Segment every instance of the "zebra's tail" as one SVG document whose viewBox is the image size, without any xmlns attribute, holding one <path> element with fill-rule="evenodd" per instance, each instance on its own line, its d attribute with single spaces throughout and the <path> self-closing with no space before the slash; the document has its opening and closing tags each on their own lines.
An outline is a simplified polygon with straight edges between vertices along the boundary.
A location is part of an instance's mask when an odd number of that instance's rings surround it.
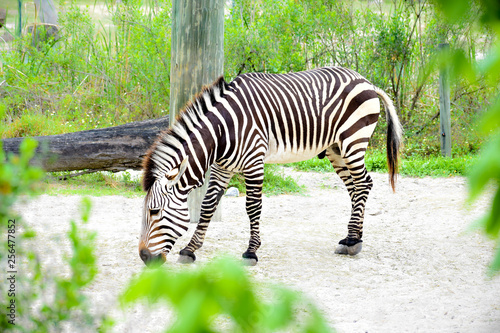
<svg viewBox="0 0 500 333">
<path fill-rule="evenodd" d="M 395 190 L 396 176 L 398 172 L 399 150 L 402 140 L 402 136 L 403 130 L 393 103 L 389 96 L 384 91 L 377 87 L 374 87 L 375 91 L 379 96 L 383 102 L 385 108 L 388 127 L 387 130 L 387 160 L 389 172 L 389 182 L 394 192 Z"/>
</svg>

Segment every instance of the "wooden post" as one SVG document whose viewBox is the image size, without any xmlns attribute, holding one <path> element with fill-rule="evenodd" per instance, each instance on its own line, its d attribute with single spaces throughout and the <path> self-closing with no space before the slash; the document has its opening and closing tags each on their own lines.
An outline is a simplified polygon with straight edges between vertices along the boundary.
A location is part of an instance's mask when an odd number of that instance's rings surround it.
<svg viewBox="0 0 500 333">
<path fill-rule="evenodd" d="M 53 0 L 34 0 L 36 12 L 36 17 L 43 23 L 47 23 L 53 25 L 58 25 L 58 15 L 57 10 L 54 4 Z"/>
<path fill-rule="evenodd" d="M 449 76 L 447 68 L 441 68 L 440 73 L 439 79 L 440 111 L 440 132 L 441 150 L 442 156 L 451 157 L 451 130 L 450 107 L 450 95 Z M 445 50 L 450 46 L 446 43 L 441 43 L 443 44 L 439 44 L 439 49 Z"/>
<path fill-rule="evenodd" d="M 20 37 L 22 33 L 22 0 L 18 0 L 18 21 L 17 32 L 17 36 Z"/>
<path fill-rule="evenodd" d="M 202 86 L 210 84 L 223 74 L 224 47 L 224 0 L 173 0 L 171 46 L 170 109 L 170 122 L 174 122 L 179 111 L 190 100 L 201 91 Z M 207 188 L 208 180 L 202 188 L 194 190 L 189 196 L 188 203 L 192 222 L 198 222 L 200 216 L 201 204 Z M 212 220 L 220 220 L 220 210 L 218 209 Z M 209 176 L 207 173 L 207 181 Z"/>
<path fill-rule="evenodd" d="M 2 8 L 0 8 L 0 28 L 2 28 L 6 23 L 6 17 L 7 13 L 6 9 Z"/>
</svg>

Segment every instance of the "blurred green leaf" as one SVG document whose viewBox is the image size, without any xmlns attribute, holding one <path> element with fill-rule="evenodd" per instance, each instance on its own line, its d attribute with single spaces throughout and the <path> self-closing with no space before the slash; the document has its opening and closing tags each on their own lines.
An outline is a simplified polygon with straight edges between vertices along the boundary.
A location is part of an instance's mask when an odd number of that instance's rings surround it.
<svg viewBox="0 0 500 333">
<path fill-rule="evenodd" d="M 500 2 L 497 0 L 481 0 L 481 3 L 483 7 L 482 16 L 482 23 L 495 26 L 499 26 L 498 25 L 500 21 Z"/>
<path fill-rule="evenodd" d="M 81 217 L 84 224 L 88 222 L 91 210 L 92 203 L 90 199 L 91 198 L 85 197 L 82 199 L 81 206 Z"/>
<path fill-rule="evenodd" d="M 491 210 L 487 215 L 485 229 L 486 233 L 493 238 L 500 238 L 500 189 L 497 189 L 496 194 L 494 198 L 492 203 Z"/>
<path fill-rule="evenodd" d="M 490 265 L 489 270 L 489 274 L 492 275 L 497 274 L 500 270 L 500 242 L 497 242 L 497 249 L 496 249 L 494 258 Z"/>
<path fill-rule="evenodd" d="M 450 22 L 455 22 L 459 20 L 467 14 L 471 7 L 469 0 L 434 0 L 439 5 L 442 12 Z"/>
<path fill-rule="evenodd" d="M 484 189 L 487 184 L 492 180 L 498 181 L 500 176 L 500 133 L 493 136 L 490 141 L 484 148 L 481 153 L 481 155 L 472 169 L 469 176 L 469 201 L 474 201 Z"/>
<path fill-rule="evenodd" d="M 491 105 L 483 116 L 480 122 L 481 125 L 480 128 L 483 134 L 489 134 L 499 128 L 500 128 L 500 99 L 498 96 L 495 102 Z"/>
<path fill-rule="evenodd" d="M 486 55 L 484 60 L 480 62 L 478 68 L 479 74 L 483 75 L 488 81 L 490 85 L 495 85 L 499 79 L 498 74 L 500 71 L 500 41 L 496 41 L 492 46 L 490 52 Z"/>
<path fill-rule="evenodd" d="M 31 138 L 27 138 L 22 141 L 19 148 L 21 161 L 23 162 L 23 165 L 27 165 L 27 164 L 33 157 L 35 153 L 35 150 L 38 145 L 37 141 Z"/>
<path fill-rule="evenodd" d="M 17 322 L 15 326 L 9 324 L 5 321 L 0 320 L 0 331 L 7 331 L 13 328 L 23 332 L 32 331 L 34 326 L 38 332 L 49 332 L 72 328 L 71 324 L 78 322 L 79 328 L 83 330 L 96 327 L 95 322 L 102 319 L 106 324 L 102 326 L 101 331 L 105 331 L 112 324 L 104 318 L 93 318 L 88 309 L 88 303 L 82 288 L 92 282 L 97 272 L 96 258 L 94 253 L 95 247 L 95 233 L 82 229 L 75 222 L 71 222 L 68 237 L 72 246 L 72 254 L 66 261 L 69 265 L 70 272 L 69 276 L 56 276 L 49 274 L 46 268 L 42 266 L 35 252 L 23 244 L 36 236 L 35 232 L 11 211 L 12 206 L 20 195 L 34 194 L 35 185 L 44 175 L 44 171 L 29 164 L 35 153 L 38 142 L 32 139 L 24 139 L 20 146 L 20 155 L 0 153 L 0 216 L 2 220 L 16 219 L 16 228 L 22 228 L 23 232 L 20 237 L 16 237 L 16 254 L 21 258 L 23 274 L 17 276 L 16 283 L 19 287 L 16 291 L 16 311 L 24 320 Z M 87 219 L 90 211 L 89 201 L 83 203 L 82 219 Z M 6 298 L 0 298 L 0 305 L 4 306 Z M 4 251 L 0 251 L 0 259 L 4 258 Z M 0 292 L 4 294 L 3 285 L 0 285 Z M 7 224 L 0 224 L 0 229 L 5 228 Z"/>
</svg>

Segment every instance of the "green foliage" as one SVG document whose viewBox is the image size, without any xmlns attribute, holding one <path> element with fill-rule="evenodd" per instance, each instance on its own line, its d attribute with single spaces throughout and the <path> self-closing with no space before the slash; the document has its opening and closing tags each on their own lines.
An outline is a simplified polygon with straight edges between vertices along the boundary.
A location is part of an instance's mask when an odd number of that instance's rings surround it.
<svg viewBox="0 0 500 333">
<path fill-rule="evenodd" d="M 14 268 L 19 264 L 19 256 L 23 253 L 21 246 L 22 242 L 34 236 L 33 232 L 27 228 L 23 233 L 20 232 L 19 218 L 12 208 L 20 195 L 27 194 L 34 194 L 37 190 L 36 182 L 43 176 L 43 171 L 37 168 L 32 167 L 28 164 L 34 154 L 38 142 L 31 139 L 26 139 L 21 143 L 19 156 L 4 153 L 0 143 L 0 234 L 14 236 L 12 237 L 6 237 L 2 244 L 0 255 L 0 262 L 12 264 Z M 14 295 L 9 291 L 10 287 L 5 283 L 0 283 L 0 307 L 7 310 Z M 8 321 L 14 319 L 4 314 L 0 317 L 0 331 L 6 331 L 16 327 Z M 26 304 L 16 304 L 16 309 L 18 316 L 25 311 Z M 35 273 L 33 279 L 41 279 L 34 265 Z M 12 229 L 13 233 L 8 232 Z"/>
<path fill-rule="evenodd" d="M 79 128 L 75 126 L 74 129 L 66 122 L 64 118 L 58 115 L 44 114 L 24 112 L 25 113 L 21 114 L 10 123 L 0 123 L 0 137 L 3 138 L 17 137 L 38 136 L 60 134 L 66 133 L 76 129 L 84 130 L 89 128 L 83 127 Z"/>
<path fill-rule="evenodd" d="M 303 52 L 299 42 L 304 42 L 305 36 L 301 33 L 308 30 L 310 22 L 303 22 L 309 19 L 308 15 L 303 15 L 301 5 L 293 1 L 276 1 L 260 2 L 245 0 L 235 1 L 231 11 L 230 16 L 225 25 L 225 53 L 233 55 L 225 58 L 225 72 L 227 78 L 233 78 L 242 72 L 263 71 L 274 73 L 287 72 L 291 70 L 298 71 L 304 69 Z M 296 32 L 295 27 L 301 32 L 299 37 Z"/>
<path fill-rule="evenodd" d="M 417 177 L 431 176 L 438 177 L 460 176 L 464 176 L 468 175 L 471 167 L 475 160 L 475 155 L 461 155 L 457 157 L 449 158 L 438 156 L 428 156 L 414 155 L 400 160 L 399 170 L 400 174 L 408 176 Z M 367 155 L 365 159 L 366 166 L 369 171 L 383 172 L 387 172 L 387 165 L 385 152 L 370 151 Z"/>
<path fill-rule="evenodd" d="M 231 179 L 229 183 L 228 188 L 231 187 L 235 187 L 238 189 L 239 193 L 246 193 L 246 190 L 244 178 L 241 174 L 235 174 Z"/>
<path fill-rule="evenodd" d="M 110 126 L 141 119 L 163 116 L 169 102 L 170 50 L 170 1 L 166 0 L 144 3 L 139 0 L 130 0 L 108 8 L 113 14 L 114 27 L 95 23 L 85 8 L 72 1 L 59 15 L 60 30 L 57 37 L 39 38 L 35 44 L 30 34 L 15 40 L 11 46 L 0 50 L 0 75 L 2 104 L 4 128 L 0 128 L 3 137 L 22 136 L 73 131 Z M 29 115 L 50 124 L 48 129 L 35 125 Z M 148 10 L 142 10 L 142 5 L 147 5 Z"/>
<path fill-rule="evenodd" d="M 146 299 L 151 305 L 161 302 L 166 302 L 174 308 L 176 313 L 176 320 L 167 331 L 187 333 L 192 332 L 218 332 L 222 330 L 214 325 L 214 320 L 221 317 L 227 319 L 231 332 L 273 332 L 285 330 L 299 332 L 329 332 L 330 330 L 319 311 L 311 304 L 304 301 L 300 295 L 283 287 L 276 287 L 272 289 L 274 297 L 272 302 L 264 302 L 257 296 L 258 290 L 251 281 L 242 264 L 226 258 L 217 260 L 205 266 L 191 270 L 176 271 L 170 268 L 160 267 L 152 269 L 144 269 L 141 274 L 132 281 L 122 296 L 121 301 L 124 306 L 132 304 L 142 299 Z"/>
<path fill-rule="evenodd" d="M 34 251 L 30 249 L 30 240 L 37 235 L 12 211 L 12 207 L 21 195 L 34 194 L 38 191 L 37 183 L 43 177 L 44 173 L 41 169 L 30 166 L 29 162 L 33 156 L 38 142 L 31 139 L 26 139 L 21 144 L 19 157 L 11 154 L 6 156 L 0 148 L 0 221 L 0 234 L 15 236 L 15 246 L 4 248 L 0 252 L 0 262 L 6 262 L 6 253 L 16 256 L 12 267 L 17 271 L 23 273 L 15 274 L 15 290 L 9 288 L 9 295 L 6 289 L 7 283 L 0 283 L 0 294 L 8 296 L 0 298 L 0 307 L 5 310 L 14 298 L 16 307 L 16 317 L 13 324 L 8 321 L 14 319 L 3 314 L 0 318 L 0 328 L 1 332 L 14 331 L 26 331 L 51 332 L 78 326 L 79 329 L 85 328 L 92 330 L 101 325 L 109 328 L 110 322 L 106 317 L 96 318 L 90 315 L 87 301 L 82 291 L 89 284 L 93 281 L 97 271 L 96 257 L 94 253 L 95 245 L 95 234 L 84 229 L 77 223 L 72 220 L 70 231 L 68 235 L 72 249 L 72 255 L 66 260 L 70 274 L 64 277 L 51 275 L 50 270 L 43 268 Z M 82 210 L 82 218 L 84 225 L 88 220 L 90 209 L 90 200 L 86 199 L 83 203 Z M 15 220 L 15 233 L 7 232 L 8 225 L 7 221 Z"/>
<path fill-rule="evenodd" d="M 475 156 L 471 155 L 465 155 L 457 157 L 449 158 L 439 156 L 423 157 L 416 157 L 408 159 L 402 159 L 400 167 L 400 172 L 404 175 L 421 177 L 428 176 L 440 177 L 459 176 L 467 176 L 475 160 Z"/>
<path fill-rule="evenodd" d="M 483 0 L 478 2 L 470 0 L 457 1 L 445 0 L 438 0 L 437 2 L 441 7 L 446 18 L 453 24 L 460 24 L 463 16 L 468 16 L 471 9 L 478 8 L 479 15 L 474 19 L 483 34 L 487 32 L 493 33 L 496 38 L 490 52 L 477 67 L 474 61 L 462 56 L 458 50 L 452 50 L 442 58 L 451 60 L 455 68 L 454 76 L 470 82 L 475 80 L 476 76 L 484 79 L 490 85 L 496 89 L 492 101 L 482 119 L 480 129 L 485 136 L 489 136 L 488 143 L 483 147 L 479 159 L 472 169 L 469 178 L 470 191 L 469 196 L 470 201 L 476 200 L 480 194 L 484 192 L 488 184 L 492 184 L 495 192 L 491 207 L 481 222 L 485 233 L 497 242 L 497 253 L 490 268 L 492 273 L 498 273 L 500 269 L 500 163 L 499 155 L 500 149 L 500 107 L 498 91 L 499 79 L 497 74 L 500 70 L 500 14 L 498 2 L 494 1 Z"/>
<path fill-rule="evenodd" d="M 330 162 L 327 158 L 319 159 L 318 157 L 314 157 L 314 158 L 304 161 L 286 164 L 284 165 L 288 167 L 292 167 L 295 169 L 299 171 L 304 171 L 327 172 L 334 172 L 334 170 Z"/>
<path fill-rule="evenodd" d="M 19 195 L 24 194 L 31 194 L 36 192 L 37 188 L 36 181 L 40 180 L 44 174 L 41 169 L 29 166 L 29 162 L 34 155 L 38 143 L 32 139 L 24 139 L 20 146 L 20 156 L 10 154 L 6 155 L 2 148 L 2 142 L 0 141 L 0 214 L 2 219 L 12 217 L 11 208 Z M 2 222 L 2 227 L 4 226 Z"/>
<path fill-rule="evenodd" d="M 500 272 L 500 184 L 500 127 L 490 136 L 490 140 L 485 146 L 481 152 L 480 157 L 470 173 L 469 182 L 470 189 L 469 194 L 469 199 L 471 202 L 477 199 L 481 193 L 485 192 L 488 184 L 492 184 L 495 190 L 495 194 L 490 209 L 482 219 L 481 223 L 486 234 L 497 241 L 497 254 L 491 266 L 491 271 L 496 273 Z M 493 109 L 489 112 L 495 112 Z"/>
</svg>

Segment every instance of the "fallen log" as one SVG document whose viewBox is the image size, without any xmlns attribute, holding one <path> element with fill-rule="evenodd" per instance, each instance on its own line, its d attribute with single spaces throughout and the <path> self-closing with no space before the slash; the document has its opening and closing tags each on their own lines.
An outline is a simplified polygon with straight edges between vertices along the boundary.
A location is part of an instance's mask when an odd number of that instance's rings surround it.
<svg viewBox="0 0 500 333">
<path fill-rule="evenodd" d="M 100 171 L 111 171 L 115 172 L 130 169 L 142 169 L 142 158 L 158 136 L 158 134 L 169 126 L 169 116 L 156 119 L 130 123 L 114 127 L 76 132 L 58 135 L 34 137 L 39 143 L 34 160 L 36 164 L 41 166 L 47 171 L 73 171 L 77 170 Z M 19 153 L 19 146 L 24 138 L 3 139 L 3 148 L 6 153 Z"/>
</svg>

